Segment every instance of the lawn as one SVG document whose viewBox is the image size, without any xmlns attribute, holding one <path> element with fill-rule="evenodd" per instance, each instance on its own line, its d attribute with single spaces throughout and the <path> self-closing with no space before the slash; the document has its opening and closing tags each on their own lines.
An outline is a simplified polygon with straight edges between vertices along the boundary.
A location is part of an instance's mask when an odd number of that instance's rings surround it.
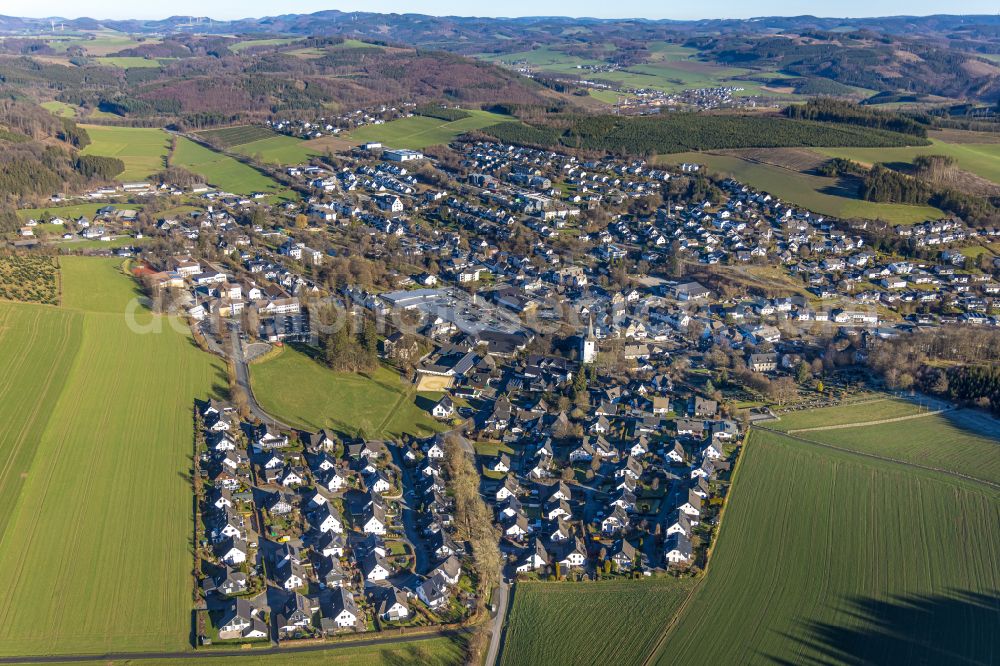
<svg viewBox="0 0 1000 666">
<path fill-rule="evenodd" d="M 116 177 L 122 181 L 142 181 L 165 168 L 165 160 L 169 150 L 169 137 L 163 130 L 152 128 L 139 128 L 83 125 L 93 141 L 81 152 L 86 155 L 97 155 L 117 158 L 125 162 L 125 170 Z"/>
<path fill-rule="evenodd" d="M 469 110 L 469 117 L 450 122 L 424 116 L 414 116 L 391 121 L 381 125 L 368 125 L 349 132 L 344 138 L 354 143 L 379 142 L 390 148 L 402 148 L 418 150 L 429 146 L 448 143 L 463 133 L 512 120 L 510 117 L 479 110 Z"/>
<path fill-rule="evenodd" d="M 500 661 L 502 666 L 528 666 L 538 664 L 550 666 L 567 666 L 573 664 L 638 664 L 652 649 L 663 628 L 693 588 L 693 579 L 658 578 L 647 580 L 617 580 L 579 583 L 523 582 L 517 584 L 508 622 L 506 639 Z"/>
<path fill-rule="evenodd" d="M 275 193 L 281 189 L 272 179 L 253 168 L 231 157 L 217 152 L 183 137 L 178 137 L 176 149 L 172 158 L 172 164 L 189 170 L 205 178 L 207 183 L 227 192 L 246 195 L 256 192 L 266 192 Z"/>
<path fill-rule="evenodd" d="M 441 428 L 429 413 L 430 400 L 416 397 L 395 372 L 382 366 L 369 377 L 358 374 L 333 372 L 300 351 L 287 346 L 281 353 L 251 366 L 251 379 L 255 396 L 265 410 L 291 425 L 314 430 L 329 428 L 351 434 L 362 430 L 370 437 L 397 437 L 403 433 L 427 435 Z"/>
<path fill-rule="evenodd" d="M 828 664 L 987 664 L 996 660 L 996 627 L 1000 625 L 1000 561 L 996 556 L 1000 542 L 1000 493 L 986 486 L 797 442 L 777 433 L 752 432 L 728 499 L 725 517 L 708 573 L 660 648 L 656 664 L 727 663 Z"/>
<path fill-rule="evenodd" d="M 780 420 L 766 424 L 769 428 L 786 432 L 792 430 L 858 423 L 864 423 L 884 419 L 914 415 L 927 410 L 916 403 L 906 400 L 890 398 L 884 398 L 853 404 L 845 404 L 824 408 L 795 411 L 780 415 Z"/>
<path fill-rule="evenodd" d="M 136 316 L 147 332 L 134 331 L 123 314 L 134 289 L 112 260 L 63 257 L 64 307 L 0 304 L 0 314 L 13 325 L 3 327 L 0 365 L 3 369 L 2 407 L 5 427 L 0 435 L 3 454 L 10 462 L 0 493 L 7 501 L 0 538 L 0 583 L 6 592 L 0 604 L 0 655 L 62 654 L 114 650 L 184 650 L 190 629 L 191 511 L 190 461 L 192 400 L 210 396 L 216 386 L 225 384 L 224 369 L 163 318 L 144 313 Z"/>
<path fill-rule="evenodd" d="M 812 175 L 788 168 L 744 159 L 733 155 L 688 152 L 668 155 L 660 157 L 661 162 L 676 164 L 686 162 L 706 165 L 709 171 L 730 177 L 819 214 L 847 219 L 852 218 L 880 219 L 899 224 L 919 223 L 927 220 L 945 217 L 944 213 L 937 208 L 926 206 L 870 202 L 859 199 L 851 189 L 840 186 L 838 179 Z M 879 151 L 893 149 L 871 149 Z"/>
<path fill-rule="evenodd" d="M 920 155 L 944 155 L 954 157 L 958 167 L 1000 185 L 1000 143 L 948 143 L 932 137 L 930 146 L 898 148 L 817 148 L 817 152 L 830 157 L 840 157 L 853 160 L 865 164 L 880 163 L 912 163 L 913 159 Z"/>
</svg>

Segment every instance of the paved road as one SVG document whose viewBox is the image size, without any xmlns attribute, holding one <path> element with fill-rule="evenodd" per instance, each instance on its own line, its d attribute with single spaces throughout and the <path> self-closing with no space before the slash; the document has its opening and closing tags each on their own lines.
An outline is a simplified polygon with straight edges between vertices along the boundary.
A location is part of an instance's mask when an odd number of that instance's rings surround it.
<svg viewBox="0 0 1000 666">
<path fill-rule="evenodd" d="M 491 639 L 485 662 L 485 666 L 496 666 L 499 662 L 500 652 L 503 636 L 511 587 L 506 581 L 502 581 L 498 589 L 497 594 L 498 598 L 496 612 L 492 620 Z"/>
<path fill-rule="evenodd" d="M 407 465 L 403 457 L 403 450 L 401 446 L 391 446 L 391 450 L 397 467 L 400 471 L 402 481 L 403 495 L 399 500 L 406 539 L 414 550 L 415 557 L 414 566 L 414 572 L 423 576 L 430 570 L 430 564 L 426 547 L 417 523 L 416 511 L 413 505 L 417 500 L 416 493 L 416 485 L 413 468 Z"/>
<path fill-rule="evenodd" d="M 293 428 L 276 419 L 264 410 L 255 399 L 250 382 L 248 366 L 244 356 L 242 342 L 240 338 L 240 327 L 238 322 L 228 322 L 230 335 L 231 357 L 234 363 L 237 384 L 246 392 L 249 408 L 252 415 L 262 422 L 274 425 L 276 427 L 288 430 Z"/>
<path fill-rule="evenodd" d="M 393 636 L 335 643 L 316 643 L 302 646 L 279 648 L 275 647 L 249 650 L 209 650 L 170 652 L 123 652 L 87 655 L 65 655 L 0 657 L 0 664 L 67 663 L 74 662 L 100 662 L 154 659 L 199 659 L 237 657 L 247 658 L 271 654 L 287 654 L 316 652 L 349 648 L 398 644 L 421 641 L 444 637 L 458 636 L 465 630 L 448 630 L 439 632 L 414 636 Z"/>
</svg>

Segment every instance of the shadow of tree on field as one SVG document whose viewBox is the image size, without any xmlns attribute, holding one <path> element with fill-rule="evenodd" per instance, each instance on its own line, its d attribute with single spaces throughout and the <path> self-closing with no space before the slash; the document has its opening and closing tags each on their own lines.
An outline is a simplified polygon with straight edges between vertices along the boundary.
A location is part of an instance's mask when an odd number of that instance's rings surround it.
<svg viewBox="0 0 1000 666">
<path fill-rule="evenodd" d="M 786 637 L 798 645 L 794 658 L 766 655 L 767 661 L 784 666 L 808 664 L 844 664 L 850 666 L 877 664 L 890 664 L 930 666 L 984 666 L 1000 663 L 1000 593 L 986 594 L 955 590 L 946 595 L 926 595 L 896 596 L 889 600 L 857 597 L 846 600 L 840 610 L 847 616 L 844 623 L 836 625 L 824 622 L 803 622 L 804 630 L 800 635 Z"/>
</svg>

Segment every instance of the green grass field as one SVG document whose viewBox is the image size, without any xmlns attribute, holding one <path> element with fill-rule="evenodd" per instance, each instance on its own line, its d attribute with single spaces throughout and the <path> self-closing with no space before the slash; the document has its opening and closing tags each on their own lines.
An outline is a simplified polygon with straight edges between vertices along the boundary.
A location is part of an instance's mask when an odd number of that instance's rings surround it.
<svg viewBox="0 0 1000 666">
<path fill-rule="evenodd" d="M 731 177 L 758 189 L 820 214 L 834 217 L 880 219 L 899 224 L 908 224 L 946 217 L 937 207 L 871 202 L 858 199 L 854 195 L 838 191 L 837 179 L 813 175 L 775 165 L 746 160 L 736 156 L 705 153 L 680 153 L 662 156 L 660 161 L 670 164 L 690 162 L 706 165 L 709 171 Z"/>
<path fill-rule="evenodd" d="M 0 304 L 2 384 L 0 450 L 4 465 L 0 494 L 7 502 L 0 529 L 0 583 L 6 591 L 0 605 L 0 655 L 62 654 L 114 650 L 185 650 L 190 626 L 191 514 L 190 460 L 192 400 L 209 396 L 226 381 L 223 367 L 195 346 L 188 335 L 173 330 L 166 319 L 139 312 L 135 320 L 151 329 L 143 335 L 129 327 L 125 314 L 135 290 L 114 260 L 62 257 L 63 307 Z"/>
<path fill-rule="evenodd" d="M 229 50 L 235 53 L 239 53 L 250 48 L 262 46 L 281 46 L 289 44 L 297 40 L 294 38 L 274 38 L 272 39 L 258 39 L 241 41 L 229 46 Z"/>
<path fill-rule="evenodd" d="M 146 179 L 165 168 L 165 160 L 169 150 L 169 137 L 163 130 L 152 128 L 137 128 L 84 125 L 93 142 L 81 151 L 84 155 L 99 155 L 121 159 L 125 164 L 125 170 L 116 177 L 122 181 L 140 181 Z"/>
<path fill-rule="evenodd" d="M 349 433 L 362 429 L 371 437 L 396 437 L 403 433 L 427 435 L 441 428 L 427 411 L 419 406 L 415 397 L 401 381 L 399 375 L 384 366 L 370 376 L 333 372 L 302 353 L 287 346 L 280 354 L 251 366 L 251 378 L 255 396 L 265 410 L 289 424 L 314 430 L 330 428 Z"/>
<path fill-rule="evenodd" d="M 524 63 L 541 72 L 576 76 L 615 84 L 624 88 L 643 88 L 671 92 L 677 92 L 687 89 L 723 86 L 743 87 L 745 90 L 737 95 L 767 94 L 772 97 L 796 99 L 801 96 L 765 91 L 760 83 L 739 78 L 755 72 L 744 68 L 730 67 L 702 61 L 697 59 L 698 50 L 662 41 L 647 45 L 651 53 L 650 62 L 610 72 L 593 72 L 579 67 L 604 65 L 608 63 L 601 60 L 571 55 L 558 50 L 543 47 L 535 50 L 511 53 L 489 54 L 478 54 L 476 58 L 496 63 Z"/>
<path fill-rule="evenodd" d="M 199 657 L 186 657 L 181 659 L 101 660 L 101 666 L 135 666 L 140 663 L 150 666 L 205 666 L 210 665 L 273 666 L 291 663 L 303 666 L 400 666 L 404 664 L 418 664 L 430 666 L 458 666 L 463 663 L 463 647 L 460 640 L 440 637 L 382 646 L 359 646 L 342 645 L 334 649 L 304 652 L 283 651 L 277 654 L 255 654 L 251 651 L 236 657 L 207 656 Z"/>
<path fill-rule="evenodd" d="M 41 106 L 55 115 L 67 118 L 72 118 L 76 116 L 76 107 L 60 101 L 52 100 L 43 102 L 39 105 Z"/>
<path fill-rule="evenodd" d="M 264 164 L 293 165 L 307 163 L 311 157 L 323 154 L 323 151 L 315 149 L 307 141 L 284 135 L 274 135 L 274 136 L 235 146 L 234 151 L 253 158 Z"/>
<path fill-rule="evenodd" d="M 94 38 L 81 41 L 76 43 L 83 48 L 89 56 L 96 57 L 108 56 L 113 53 L 142 44 L 155 44 L 161 41 L 157 39 L 146 39 L 141 42 L 124 33 L 112 31 L 92 32 Z"/>
<path fill-rule="evenodd" d="M 125 204 L 86 203 L 63 206 L 57 206 L 55 205 L 48 207 L 28 209 L 20 209 L 16 212 L 20 220 L 37 219 L 44 213 L 48 213 L 50 217 L 61 217 L 65 219 L 75 219 L 81 216 L 93 217 L 97 210 L 105 206 L 110 205 L 116 208 L 126 208 L 141 209 L 141 206 Z"/>
<path fill-rule="evenodd" d="M 854 404 L 848 404 L 816 409 L 809 409 L 782 414 L 779 421 L 766 423 L 768 428 L 785 432 L 791 430 L 812 428 L 857 423 L 864 423 L 884 419 L 908 416 L 920 413 L 927 410 L 916 403 L 901 399 L 885 398 Z"/>
<path fill-rule="evenodd" d="M 201 131 L 196 134 L 201 137 L 225 148 L 236 146 L 276 136 L 275 132 L 261 125 L 240 125 L 236 126 Z"/>
<path fill-rule="evenodd" d="M 97 62 L 102 65 L 116 67 L 124 69 L 133 68 L 158 68 L 162 66 L 162 62 L 158 59 L 149 59 L 138 56 L 116 56 L 112 57 L 104 57 L 96 58 Z"/>
<path fill-rule="evenodd" d="M 899 148 L 819 148 L 815 151 L 830 157 L 840 157 L 868 164 L 877 162 L 888 163 L 900 162 L 911 163 L 915 157 L 922 155 L 945 155 L 955 158 L 958 167 L 1000 185 L 1000 143 L 981 144 L 965 143 L 949 143 L 932 138 L 930 146 Z"/>
<path fill-rule="evenodd" d="M 525 582 L 517 585 L 509 616 L 506 639 L 500 661 L 502 666 L 532 666 L 536 664 L 551 666 L 568 666 L 574 664 L 638 664 L 652 650 L 658 635 L 691 590 L 694 583 L 692 579 L 659 578 L 661 579 L 603 581 L 592 583 L 559 583 Z"/>
<path fill-rule="evenodd" d="M 1000 484 L 1000 422 L 990 420 L 985 415 L 969 410 L 959 411 L 877 425 L 798 433 L 797 436 L 826 443 L 840 447 L 959 473 Z M 991 432 L 995 435 L 991 438 L 987 435 Z"/>
<path fill-rule="evenodd" d="M 281 189 L 275 181 L 253 168 L 226 155 L 219 153 L 183 137 L 178 137 L 172 161 L 175 166 L 183 167 L 205 178 L 207 183 L 228 192 L 246 195 L 256 192 L 276 193 Z"/>
<path fill-rule="evenodd" d="M 257 125 L 244 125 L 200 132 L 199 136 L 207 139 L 233 151 L 255 159 L 259 162 L 283 165 L 299 164 L 307 161 L 313 156 L 322 153 L 305 140 L 276 133 L 265 127 Z"/>
<path fill-rule="evenodd" d="M 797 442 L 781 435 L 755 431 L 751 436 L 728 500 L 725 517 L 708 572 L 663 643 L 656 664 L 727 663 L 828 664 L 988 664 L 996 660 L 996 628 L 1000 623 L 1000 559 L 1000 493 L 986 486 Z"/>
<path fill-rule="evenodd" d="M 344 138 L 354 143 L 379 142 L 390 148 L 402 148 L 418 150 L 429 146 L 447 143 L 464 133 L 503 122 L 511 121 L 510 117 L 479 110 L 468 110 L 471 116 L 450 122 L 424 116 L 415 116 L 391 121 L 381 125 L 369 125 L 349 132 Z"/>
</svg>

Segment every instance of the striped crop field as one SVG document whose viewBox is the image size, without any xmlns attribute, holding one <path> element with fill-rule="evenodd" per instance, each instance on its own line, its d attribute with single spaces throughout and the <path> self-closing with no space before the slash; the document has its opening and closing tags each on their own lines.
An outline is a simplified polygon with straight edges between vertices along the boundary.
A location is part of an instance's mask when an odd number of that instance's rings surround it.
<svg viewBox="0 0 1000 666">
<path fill-rule="evenodd" d="M 837 664 L 992 664 L 1000 658 L 996 629 L 1000 624 L 1000 492 L 988 485 L 812 445 L 774 432 L 754 431 L 746 445 L 709 570 L 674 626 L 666 632 L 654 662 L 661 665 L 702 663 Z M 932 417 L 906 422 L 927 425 Z M 943 448 L 960 446 L 944 440 Z"/>
<path fill-rule="evenodd" d="M 0 519 L 0 656 L 186 649 L 191 614 L 192 519 L 190 474 L 193 400 L 212 395 L 226 380 L 223 367 L 193 345 L 182 324 L 176 330 L 167 319 L 139 309 L 131 326 L 126 315 L 134 294 L 130 278 L 119 271 L 116 260 L 62 257 L 63 306 L 0 303 L 0 481 L 0 497 L 6 506 Z"/>
<path fill-rule="evenodd" d="M 1000 488 L 1000 423 L 977 411 L 963 409 L 930 416 L 874 425 L 797 433 L 796 436 L 818 441 L 843 448 L 957 473 L 994 483 Z"/>
<path fill-rule="evenodd" d="M 916 403 L 905 400 L 892 398 L 884 398 L 859 403 L 789 412 L 781 415 L 779 421 L 767 424 L 768 428 L 785 432 L 792 430 L 798 430 L 856 423 L 866 423 L 886 419 L 916 415 L 927 410 Z"/>
<path fill-rule="evenodd" d="M 527 666 L 538 664 L 553 666 L 568 666 L 572 664 L 638 664 L 652 649 L 659 634 L 695 584 L 692 579 L 657 578 L 649 580 L 615 580 L 590 583 L 560 582 L 527 582 L 518 584 L 514 595 L 501 662 L 501 666 Z"/>
</svg>

